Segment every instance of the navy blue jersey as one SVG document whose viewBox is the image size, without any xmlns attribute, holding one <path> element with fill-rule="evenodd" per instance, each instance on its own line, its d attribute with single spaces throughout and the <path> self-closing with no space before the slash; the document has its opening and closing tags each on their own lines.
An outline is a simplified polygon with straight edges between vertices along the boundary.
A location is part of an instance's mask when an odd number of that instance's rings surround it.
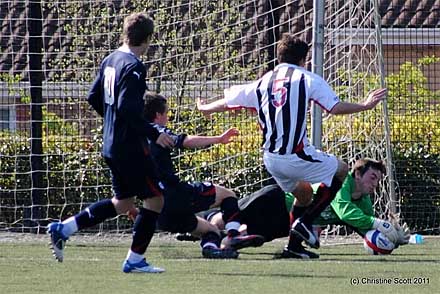
<svg viewBox="0 0 440 294">
<path fill-rule="evenodd" d="M 176 174 L 176 170 L 174 167 L 172 159 L 174 149 L 164 148 L 149 139 L 150 142 L 151 152 L 154 159 L 157 164 L 162 180 L 166 183 L 175 183 L 180 182 Z M 174 147 L 177 148 L 183 149 L 183 142 L 187 135 L 185 134 L 176 135 L 169 129 L 163 126 L 156 124 L 152 124 L 160 133 L 164 132 L 168 134 L 172 138 L 174 142 Z"/>
<path fill-rule="evenodd" d="M 143 96 L 146 89 L 146 69 L 142 62 L 131 52 L 119 48 L 104 59 L 101 64 L 100 69 L 88 95 L 88 103 L 104 118 L 103 133 L 103 156 L 110 158 L 123 158 L 127 156 L 134 157 L 144 155 L 144 138 L 147 137 L 154 142 L 158 139 L 159 133 L 151 124 L 147 122 L 143 116 L 144 101 Z"/>
</svg>

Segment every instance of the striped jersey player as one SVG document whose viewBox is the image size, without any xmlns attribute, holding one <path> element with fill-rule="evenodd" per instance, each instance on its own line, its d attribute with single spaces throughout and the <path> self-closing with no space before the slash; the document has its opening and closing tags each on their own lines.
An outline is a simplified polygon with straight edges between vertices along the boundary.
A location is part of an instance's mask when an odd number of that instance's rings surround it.
<svg viewBox="0 0 440 294">
<path fill-rule="evenodd" d="M 315 200 L 292 225 L 289 243 L 285 248 L 287 252 L 296 250 L 294 244 L 299 243 L 303 240 L 310 246 L 314 248 L 319 248 L 319 242 L 312 232 L 311 223 L 329 204 L 336 194 L 348 171 L 348 165 L 331 154 L 317 150 L 307 139 L 306 118 L 309 102 L 313 100 L 326 111 L 332 114 L 348 114 L 360 112 L 374 108 L 386 96 L 386 89 L 378 89 L 371 92 L 363 102 L 359 103 L 342 102 L 324 79 L 304 68 L 309 46 L 303 41 L 286 32 L 278 42 L 277 49 L 277 58 L 279 63 L 273 70 L 268 72 L 259 79 L 251 83 L 232 87 L 224 91 L 224 98 L 207 104 L 198 101 L 198 109 L 206 115 L 216 112 L 244 108 L 250 108 L 256 110 L 262 131 L 262 144 L 264 164 L 277 183 L 286 192 L 300 194 L 296 183 L 303 181 L 314 183 L 321 182 L 325 186 L 323 195 Z"/>
</svg>

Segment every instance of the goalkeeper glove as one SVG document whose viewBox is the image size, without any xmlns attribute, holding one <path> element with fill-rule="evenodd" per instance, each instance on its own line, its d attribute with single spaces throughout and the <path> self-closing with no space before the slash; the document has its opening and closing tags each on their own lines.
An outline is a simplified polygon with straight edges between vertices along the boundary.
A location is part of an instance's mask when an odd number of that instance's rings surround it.
<svg viewBox="0 0 440 294">
<path fill-rule="evenodd" d="M 409 243 L 410 235 L 410 231 L 406 223 L 405 222 L 402 226 L 398 225 L 397 225 L 396 229 L 399 237 L 396 243 L 396 245 L 405 245 Z"/>
<path fill-rule="evenodd" d="M 377 218 L 375 218 L 373 224 L 373 228 L 378 230 L 386 236 L 389 240 L 395 244 L 396 244 L 399 239 L 399 235 L 395 227 L 389 222 L 388 221 Z"/>
<path fill-rule="evenodd" d="M 395 228 L 398 234 L 398 239 L 395 244 L 395 245 L 399 246 L 400 245 L 404 245 L 409 243 L 410 233 L 410 231 L 406 223 L 402 223 L 404 224 L 402 225 L 399 224 L 399 219 L 400 219 L 398 214 L 389 213 L 389 216 L 390 222 Z"/>
</svg>

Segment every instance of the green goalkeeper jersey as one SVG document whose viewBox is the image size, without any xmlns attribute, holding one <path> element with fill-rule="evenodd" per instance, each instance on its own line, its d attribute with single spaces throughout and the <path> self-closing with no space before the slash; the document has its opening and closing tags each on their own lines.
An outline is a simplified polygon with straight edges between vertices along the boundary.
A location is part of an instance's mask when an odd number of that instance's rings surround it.
<svg viewBox="0 0 440 294">
<path fill-rule="evenodd" d="M 355 180 L 350 172 L 345 179 L 340 190 L 339 190 L 331 203 L 320 215 L 314 222 L 314 224 L 321 225 L 336 224 L 340 224 L 344 223 L 356 228 L 363 234 L 372 228 L 374 220 L 374 212 L 372 203 L 369 194 L 364 194 L 358 199 L 354 200 L 351 195 L 353 194 L 355 187 Z M 290 209 L 294 200 L 294 196 L 290 193 L 286 193 L 286 205 L 288 209 Z M 311 185 L 315 194 L 320 184 Z"/>
</svg>

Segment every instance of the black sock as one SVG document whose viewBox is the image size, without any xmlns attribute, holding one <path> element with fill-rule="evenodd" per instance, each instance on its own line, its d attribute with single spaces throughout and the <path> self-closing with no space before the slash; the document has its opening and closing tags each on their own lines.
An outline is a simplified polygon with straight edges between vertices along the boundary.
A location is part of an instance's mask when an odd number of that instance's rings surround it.
<svg viewBox="0 0 440 294">
<path fill-rule="evenodd" d="M 319 216 L 322 211 L 328 206 L 335 197 L 342 184 L 338 179 L 334 177 L 332 182 L 332 186 L 328 187 L 323 184 L 319 187 L 315 197 L 312 203 L 304 213 L 302 217 L 303 222 L 310 225 L 315 218 Z"/>
<path fill-rule="evenodd" d="M 105 199 L 100 201 L 93 204 L 87 208 L 76 215 L 75 218 L 79 230 L 93 226 L 101 223 L 107 219 L 118 216 L 116 210 L 111 200 L 109 199 Z"/>
<path fill-rule="evenodd" d="M 144 254 L 154 234 L 156 227 L 156 223 L 159 213 L 143 208 L 139 208 L 139 213 L 135 221 L 133 228 L 133 237 L 131 247 L 131 251 L 141 255 Z"/>
<path fill-rule="evenodd" d="M 201 237 L 201 242 L 200 244 L 202 248 L 203 248 L 205 244 L 210 243 L 211 243 L 215 244 L 218 248 L 220 247 L 221 237 L 217 233 L 213 232 L 208 232 Z"/>
<path fill-rule="evenodd" d="M 228 197 L 223 200 L 221 204 L 221 210 L 223 214 L 222 218 L 224 219 L 225 224 L 232 221 L 240 222 L 239 217 L 239 212 L 238 202 L 237 198 L 233 197 Z"/>
<path fill-rule="evenodd" d="M 302 242 L 304 240 L 295 234 L 291 232 L 289 235 L 288 248 L 292 250 L 303 247 L 302 246 L 301 244 Z"/>
</svg>

